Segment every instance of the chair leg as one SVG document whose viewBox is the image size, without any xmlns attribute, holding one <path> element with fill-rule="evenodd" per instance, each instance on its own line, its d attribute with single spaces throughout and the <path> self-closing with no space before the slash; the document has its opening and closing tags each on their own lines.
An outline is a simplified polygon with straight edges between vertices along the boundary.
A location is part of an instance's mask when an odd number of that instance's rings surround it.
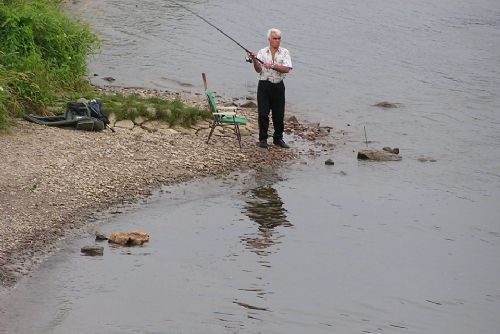
<svg viewBox="0 0 500 334">
<path fill-rule="evenodd" d="M 236 123 L 234 124 L 235 126 L 234 130 L 237 137 L 237 139 L 239 143 L 239 147 L 242 148 L 241 141 L 241 134 L 239 129 L 239 125 Z"/>
<path fill-rule="evenodd" d="M 217 124 L 216 124 L 215 120 L 210 127 L 211 129 L 211 130 L 209 134 L 208 138 L 206 142 L 208 144 L 211 137 Z"/>
</svg>

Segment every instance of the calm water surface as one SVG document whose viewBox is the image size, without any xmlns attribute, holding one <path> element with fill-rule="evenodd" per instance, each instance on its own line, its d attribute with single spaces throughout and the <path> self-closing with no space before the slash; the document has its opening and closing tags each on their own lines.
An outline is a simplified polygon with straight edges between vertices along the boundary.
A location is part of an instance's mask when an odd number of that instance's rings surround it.
<svg viewBox="0 0 500 334">
<path fill-rule="evenodd" d="M 198 181 L 168 188 L 120 214 L 104 216 L 96 223 L 106 232 L 136 228 L 148 230 L 153 240 L 143 248 L 110 248 L 106 243 L 104 258 L 80 257 L 79 247 L 93 242 L 90 234 L 74 240 L 10 293 L 1 296 L 0 333 L 305 333 L 498 333 L 500 306 L 500 111 L 500 2 L 491 0 L 467 1 L 272 1 L 182 1 L 253 51 L 265 45 L 265 31 L 273 25 L 284 31 L 282 45 L 290 49 L 295 67 L 286 80 L 289 113 L 348 132 L 344 140 L 336 131 L 333 139 L 341 142 L 334 152 L 314 160 L 305 159 L 275 171 L 263 170 Z M 207 72 L 210 86 L 223 96 L 255 95 L 256 78 L 241 49 L 207 24 L 168 1 L 74 1 L 72 12 L 82 16 L 105 40 L 102 52 L 90 61 L 92 80 L 102 85 L 105 75 L 117 78 L 114 84 L 202 92 L 201 72 Z M 398 163 L 357 162 L 355 152 L 364 146 L 364 128 L 372 147 L 398 146 L 404 158 Z M 384 100 L 401 103 L 401 108 L 383 110 L 371 105 Z M 326 157 L 335 159 L 335 167 L 323 165 Z M 418 162 L 422 156 L 435 158 L 436 162 Z"/>
</svg>

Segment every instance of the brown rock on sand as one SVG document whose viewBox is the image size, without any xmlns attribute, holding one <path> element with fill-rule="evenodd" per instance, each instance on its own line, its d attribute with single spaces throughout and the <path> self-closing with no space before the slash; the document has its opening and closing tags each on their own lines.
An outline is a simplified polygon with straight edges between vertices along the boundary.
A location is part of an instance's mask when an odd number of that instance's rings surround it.
<svg viewBox="0 0 500 334">
<path fill-rule="evenodd" d="M 109 243 L 119 244 L 125 246 L 132 246 L 143 245 L 144 243 L 149 241 L 149 233 L 142 231 L 131 231 L 129 232 L 116 232 L 112 233 L 108 240 Z"/>
</svg>

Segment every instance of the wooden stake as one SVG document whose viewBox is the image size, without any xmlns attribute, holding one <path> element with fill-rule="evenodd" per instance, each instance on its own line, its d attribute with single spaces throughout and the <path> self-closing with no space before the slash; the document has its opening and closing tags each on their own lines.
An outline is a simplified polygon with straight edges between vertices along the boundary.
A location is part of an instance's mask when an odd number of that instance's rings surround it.
<svg viewBox="0 0 500 334">
<path fill-rule="evenodd" d="M 365 141 L 367 148 L 368 146 L 368 142 L 367 138 L 366 129 L 364 125 L 364 129 Z"/>
</svg>

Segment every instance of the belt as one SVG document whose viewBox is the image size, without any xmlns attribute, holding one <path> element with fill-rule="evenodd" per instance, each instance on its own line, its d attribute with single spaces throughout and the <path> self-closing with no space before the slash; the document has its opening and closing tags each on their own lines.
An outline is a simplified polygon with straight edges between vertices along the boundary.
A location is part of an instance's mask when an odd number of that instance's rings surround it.
<svg viewBox="0 0 500 334">
<path fill-rule="evenodd" d="M 273 82 L 267 79 L 265 80 L 258 80 L 261 82 L 267 82 L 273 84 L 279 84 L 283 83 L 283 80 L 282 80 L 278 82 Z"/>
</svg>

